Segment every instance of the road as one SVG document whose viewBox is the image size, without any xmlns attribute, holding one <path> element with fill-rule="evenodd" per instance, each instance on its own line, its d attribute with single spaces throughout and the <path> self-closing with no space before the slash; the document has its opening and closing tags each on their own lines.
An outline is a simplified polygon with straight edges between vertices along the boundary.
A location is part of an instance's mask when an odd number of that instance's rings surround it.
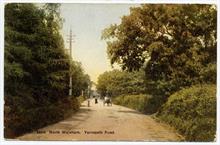
<svg viewBox="0 0 220 145">
<path fill-rule="evenodd" d="M 57 123 L 40 129 L 31 133 L 26 134 L 17 138 L 17 139 L 22 140 L 83 140 L 92 141 L 96 140 L 117 141 L 117 140 L 124 141 L 179 141 L 182 137 L 175 132 L 172 128 L 165 124 L 155 121 L 151 116 L 142 114 L 134 110 L 124 107 L 116 105 L 108 106 L 103 106 L 103 104 L 100 100 L 98 104 L 94 104 L 94 100 L 91 100 L 91 106 L 87 108 L 87 101 L 83 102 L 82 106 L 79 112 L 64 120 Z"/>
</svg>

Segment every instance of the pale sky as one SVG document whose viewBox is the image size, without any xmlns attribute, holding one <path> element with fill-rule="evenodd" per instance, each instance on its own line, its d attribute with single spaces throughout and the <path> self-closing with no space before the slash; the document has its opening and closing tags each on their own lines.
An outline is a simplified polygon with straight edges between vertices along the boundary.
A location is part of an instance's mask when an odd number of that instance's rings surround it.
<svg viewBox="0 0 220 145">
<path fill-rule="evenodd" d="M 133 6 L 135 5 L 123 4 L 61 4 L 61 16 L 65 19 L 62 31 L 65 42 L 68 35 L 71 27 L 75 37 L 75 41 L 73 44 L 73 51 L 72 55 L 74 60 L 81 62 L 86 74 L 89 74 L 92 81 L 96 82 L 98 76 L 105 71 L 112 69 L 110 63 L 109 59 L 107 59 L 106 44 L 104 40 L 101 40 L 101 33 L 103 29 L 114 23 L 120 23 L 120 18 L 124 15 L 129 14 L 129 7 Z M 69 48 L 68 43 L 65 43 L 65 48 Z"/>
</svg>

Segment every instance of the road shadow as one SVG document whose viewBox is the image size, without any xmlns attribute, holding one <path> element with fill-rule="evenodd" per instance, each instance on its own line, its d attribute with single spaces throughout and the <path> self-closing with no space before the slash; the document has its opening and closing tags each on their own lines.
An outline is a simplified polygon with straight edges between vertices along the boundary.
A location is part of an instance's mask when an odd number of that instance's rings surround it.
<svg viewBox="0 0 220 145">
<path fill-rule="evenodd" d="M 74 114 L 70 117 L 62 121 L 58 124 L 57 123 L 58 128 L 67 129 L 74 128 L 78 126 L 82 122 L 88 119 L 90 115 L 88 114 L 92 112 L 92 111 L 94 111 L 88 108 L 80 108 L 80 110 L 76 113 Z"/>
<path fill-rule="evenodd" d="M 142 114 L 142 113 L 135 111 L 129 111 L 131 110 L 127 111 L 121 111 L 119 110 L 118 112 L 124 113 L 137 114 Z"/>
<path fill-rule="evenodd" d="M 87 113 L 88 113 L 92 111 L 90 108 L 85 108 L 81 107 L 80 110 L 75 114 L 84 113 L 82 114 Z"/>
<path fill-rule="evenodd" d="M 94 110 L 92 110 L 88 108 L 80 108 L 80 110 L 76 113 L 74 114 L 70 117 L 64 120 L 66 121 L 64 122 L 69 121 L 83 121 L 87 118 L 88 118 L 89 115 L 87 115 L 93 111 Z"/>
<path fill-rule="evenodd" d="M 118 119 L 117 118 L 119 117 L 113 116 L 108 116 L 108 118 Z"/>
</svg>

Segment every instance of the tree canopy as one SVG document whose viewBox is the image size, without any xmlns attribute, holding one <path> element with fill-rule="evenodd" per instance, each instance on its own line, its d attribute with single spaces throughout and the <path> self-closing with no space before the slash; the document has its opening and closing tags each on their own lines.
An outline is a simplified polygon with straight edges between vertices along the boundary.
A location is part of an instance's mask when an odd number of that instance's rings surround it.
<svg viewBox="0 0 220 145">
<path fill-rule="evenodd" d="M 189 86 L 196 83 L 216 83 L 216 71 L 217 25 L 217 13 L 215 5 L 165 5 L 161 4 L 157 5 L 153 4 L 144 4 L 139 7 L 130 8 L 130 14 L 122 17 L 120 24 L 113 24 L 103 31 L 102 39 L 105 39 L 107 43 L 107 52 L 112 64 L 116 63 L 120 65 L 123 70 L 131 71 L 138 70 L 144 66 L 146 74 L 146 78 L 148 85 L 149 92 L 168 96 L 175 91 L 185 86 Z"/>
<path fill-rule="evenodd" d="M 7 131 L 9 128 L 18 134 L 26 130 L 29 130 L 35 127 L 39 127 L 47 123 L 56 121 L 59 116 L 63 117 L 65 114 L 62 104 L 68 106 L 68 101 L 64 102 L 61 101 L 70 99 L 68 95 L 69 87 L 69 77 L 71 74 L 73 78 L 73 96 L 75 97 L 80 95 L 82 90 L 85 90 L 90 82 L 89 76 L 83 72 L 83 69 L 79 63 L 73 61 L 71 62 L 68 55 L 64 54 L 64 42 L 59 30 L 62 26 L 62 19 L 59 13 L 59 4 L 46 4 L 42 7 L 38 7 L 33 4 L 20 4 L 14 3 L 5 5 L 5 55 L 4 78 L 5 86 L 4 91 L 5 107 L 8 107 L 9 112 L 5 116 L 6 119 L 5 124 Z M 69 106 L 69 109 L 73 110 L 74 106 Z M 45 118 L 45 113 L 51 117 Z M 70 104 L 74 101 L 70 100 L 69 103 Z M 66 107 L 66 113 L 69 110 Z M 39 118 L 43 118 L 44 120 L 39 120 Z M 57 114 L 53 114 L 56 110 Z M 22 121 L 18 120 L 22 117 Z"/>
<path fill-rule="evenodd" d="M 137 94 L 144 93 L 145 91 L 144 76 L 144 72 L 126 72 L 118 70 L 115 70 L 111 71 L 107 71 L 102 74 L 98 77 L 97 88 L 98 92 L 103 96 L 107 95 L 115 97 L 116 96 L 124 94 Z"/>
</svg>

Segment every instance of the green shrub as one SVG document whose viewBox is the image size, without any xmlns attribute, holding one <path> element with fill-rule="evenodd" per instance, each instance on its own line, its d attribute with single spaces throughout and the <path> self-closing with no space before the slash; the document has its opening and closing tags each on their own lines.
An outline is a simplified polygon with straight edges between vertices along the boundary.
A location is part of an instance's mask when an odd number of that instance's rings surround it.
<svg viewBox="0 0 220 145">
<path fill-rule="evenodd" d="M 150 96 L 145 95 L 141 94 L 139 95 L 125 95 L 119 96 L 114 99 L 113 100 L 114 103 L 120 105 L 125 106 L 129 108 L 131 108 L 137 110 L 141 112 L 144 112 L 145 110 L 144 111 L 145 107 L 145 102 Z"/>
<path fill-rule="evenodd" d="M 165 98 L 161 96 L 152 96 L 145 99 L 144 112 L 144 113 L 148 114 L 152 114 L 157 112 L 165 101 Z"/>
<path fill-rule="evenodd" d="M 49 124 L 55 123 L 68 117 L 73 113 L 78 110 L 80 105 L 79 104 L 78 100 L 74 97 L 68 97 L 54 104 L 50 104 L 38 107 L 36 107 L 29 109 L 23 109 L 15 112 L 14 110 L 7 106 L 5 106 L 4 113 L 4 133 L 5 138 L 13 138 L 27 132 L 30 132 L 36 129 L 40 128 Z"/>
<path fill-rule="evenodd" d="M 168 98 L 168 100 L 163 106 L 159 112 L 158 111 L 157 117 L 175 127 L 181 133 L 185 136 L 186 140 L 191 141 L 213 141 L 216 133 L 216 85 L 198 85 L 188 88 L 187 88 L 175 93 Z"/>
<path fill-rule="evenodd" d="M 158 96 L 154 96 L 142 94 L 138 94 L 140 95 L 122 95 L 117 97 L 113 99 L 113 102 L 118 105 L 126 106 L 126 107 L 134 109 L 143 113 L 150 114 L 156 113 L 159 108 L 160 108 L 164 101 L 163 97 Z"/>
</svg>

